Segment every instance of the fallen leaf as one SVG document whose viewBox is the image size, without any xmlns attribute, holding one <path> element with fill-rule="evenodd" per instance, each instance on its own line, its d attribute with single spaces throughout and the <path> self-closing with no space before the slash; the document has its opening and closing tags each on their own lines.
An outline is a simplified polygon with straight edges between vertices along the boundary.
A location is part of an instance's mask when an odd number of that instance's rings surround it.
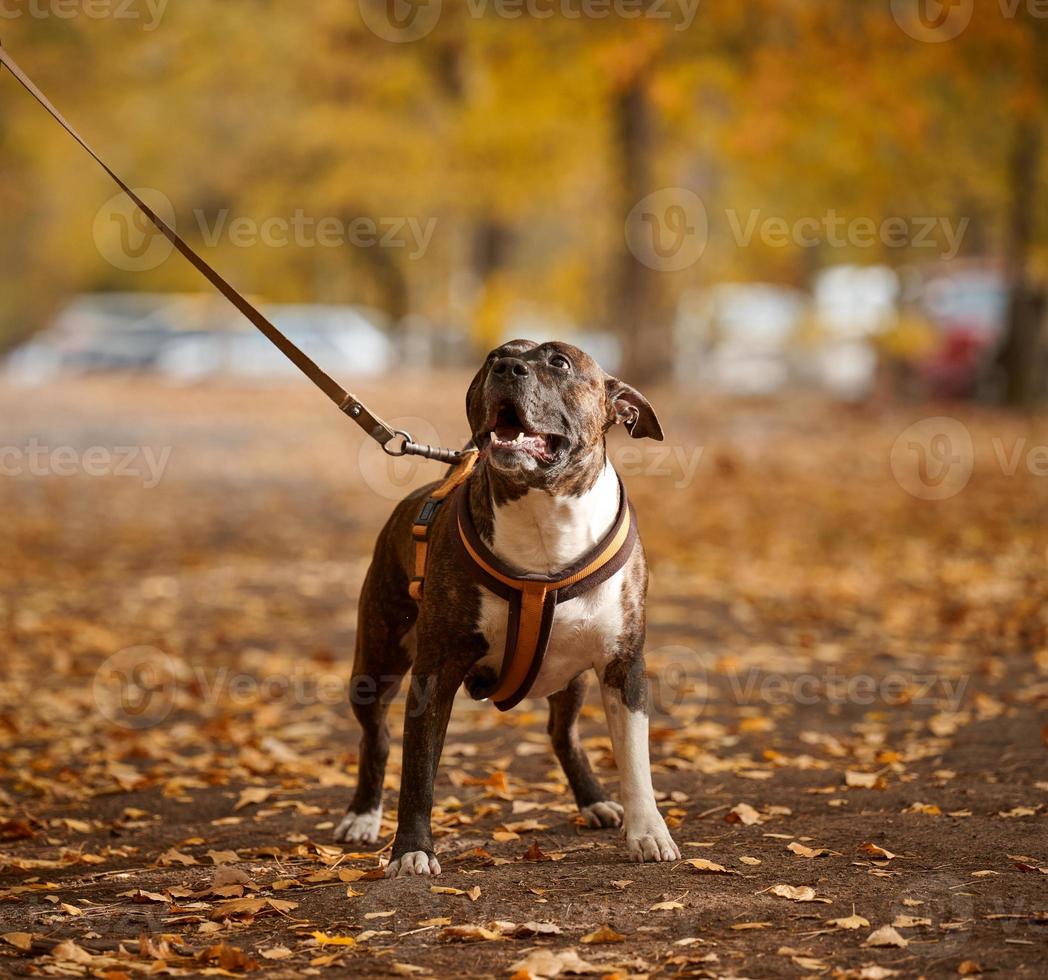
<svg viewBox="0 0 1048 980">
<path fill-rule="evenodd" d="M 353 937 L 342 935 L 329 935 L 321 931 L 315 931 L 311 933 L 312 938 L 321 946 L 351 946 L 356 945 L 356 941 Z"/>
<path fill-rule="evenodd" d="M 521 938 L 539 935 L 561 935 L 563 931 L 556 923 L 528 921 L 519 925 L 512 931 L 513 938 Z"/>
<path fill-rule="evenodd" d="M 761 822 L 761 817 L 757 810 L 747 803 L 741 802 L 728 811 L 724 818 L 725 822 L 732 823 L 737 823 L 747 826 L 757 824 Z"/>
<path fill-rule="evenodd" d="M 492 941 L 504 939 L 501 933 L 478 925 L 467 924 L 456 926 L 445 926 L 438 935 L 441 940 L 466 942 L 479 941 Z"/>
<path fill-rule="evenodd" d="M 255 786 L 250 786 L 241 790 L 239 797 L 233 808 L 236 811 L 253 804 L 260 804 L 267 801 L 272 794 L 273 790 L 265 787 Z"/>
<path fill-rule="evenodd" d="M 868 855 L 877 859 L 888 861 L 894 859 L 897 855 L 873 843 L 868 842 L 861 844 L 859 850 Z"/>
<path fill-rule="evenodd" d="M 917 917 L 899 913 L 896 916 L 891 925 L 896 928 L 914 928 L 920 926 L 931 925 L 931 919 L 924 917 Z"/>
<path fill-rule="evenodd" d="M 877 773 L 869 773 L 852 770 L 846 770 L 844 775 L 845 777 L 845 785 L 854 788 L 883 788 L 885 783 L 882 777 Z"/>
<path fill-rule="evenodd" d="M 579 957 L 573 949 L 555 951 L 548 949 L 539 949 L 532 952 L 525 958 L 510 966 L 511 980 L 527 980 L 527 978 L 550 978 L 570 974 L 580 974 L 604 972 L 601 968 L 596 967 Z"/>
<path fill-rule="evenodd" d="M 241 859 L 235 850 L 228 850 L 222 851 L 208 850 L 207 857 L 216 865 L 228 864 L 237 862 Z"/>
<path fill-rule="evenodd" d="M 825 848 L 810 848 L 796 841 L 794 841 L 787 845 L 787 850 L 801 857 L 810 859 L 815 858 L 829 856 L 834 853 Z"/>
<path fill-rule="evenodd" d="M 51 955 L 54 959 L 62 961 L 69 961 L 82 964 L 91 964 L 94 958 L 92 954 L 81 947 L 71 940 L 64 940 L 56 945 L 51 951 Z"/>
<path fill-rule="evenodd" d="M 0 936 L 0 939 L 12 946 L 22 951 L 27 952 L 31 949 L 33 941 L 33 934 L 25 932 L 9 932 Z"/>
<path fill-rule="evenodd" d="M 720 874 L 729 875 L 738 875 L 737 871 L 729 869 L 724 866 L 703 858 L 688 859 L 684 862 L 702 873 Z"/>
<path fill-rule="evenodd" d="M 869 947 L 893 947 L 904 948 L 909 945 L 909 941 L 902 937 L 891 925 L 885 925 L 874 931 L 868 936 L 863 945 Z"/>
<path fill-rule="evenodd" d="M 809 886 L 794 886 L 786 884 L 778 884 L 766 890 L 777 896 L 799 902 L 816 902 L 828 904 L 832 903 L 831 899 L 817 897 L 815 889 Z"/>
<path fill-rule="evenodd" d="M 869 922 L 865 917 L 856 914 L 853 908 L 853 912 L 851 916 L 827 920 L 827 924 L 839 929 L 852 930 L 871 926 Z"/>
<path fill-rule="evenodd" d="M 584 944 L 606 944 L 624 942 L 626 937 L 612 929 L 610 926 L 604 925 L 596 930 L 583 936 L 580 941 Z"/>
<path fill-rule="evenodd" d="M 939 806 L 932 804 L 927 804 L 919 802 L 915 802 L 901 812 L 906 813 L 910 813 L 927 815 L 932 816 L 939 816 L 942 812 Z"/>
<path fill-rule="evenodd" d="M 156 860 L 156 865 L 162 867 L 169 867 L 175 865 L 191 866 L 199 864 L 193 856 L 180 852 L 174 848 L 170 848 L 159 856 Z"/>
</svg>

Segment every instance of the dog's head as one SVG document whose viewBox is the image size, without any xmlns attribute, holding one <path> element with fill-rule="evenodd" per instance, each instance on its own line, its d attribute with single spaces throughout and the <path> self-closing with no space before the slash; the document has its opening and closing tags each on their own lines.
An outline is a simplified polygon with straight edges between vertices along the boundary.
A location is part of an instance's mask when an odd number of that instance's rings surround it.
<svg viewBox="0 0 1048 980">
<path fill-rule="evenodd" d="M 475 445 L 486 455 L 490 466 L 516 489 L 541 489 L 559 492 L 576 485 L 603 465 L 605 432 L 614 424 L 623 423 L 632 437 L 663 439 L 662 429 L 650 404 L 637 390 L 607 374 L 584 351 L 563 342 L 538 343 L 516 339 L 493 350 L 473 380 L 467 394 L 467 413 Z"/>
</svg>

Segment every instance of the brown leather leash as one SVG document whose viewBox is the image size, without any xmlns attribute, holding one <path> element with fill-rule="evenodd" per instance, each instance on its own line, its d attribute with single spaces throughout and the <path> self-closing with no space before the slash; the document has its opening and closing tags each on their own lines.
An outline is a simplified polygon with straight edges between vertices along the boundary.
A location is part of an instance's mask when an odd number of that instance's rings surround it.
<svg viewBox="0 0 1048 980">
<path fill-rule="evenodd" d="M 202 258 L 115 173 L 0 46 L 0 65 L 6 67 L 23 87 L 76 142 L 91 156 L 159 231 L 208 281 L 342 411 L 354 421 L 391 456 L 415 455 L 447 463 L 458 463 L 463 457 L 463 451 L 415 443 L 409 433 L 393 428 L 335 381 Z"/>
</svg>

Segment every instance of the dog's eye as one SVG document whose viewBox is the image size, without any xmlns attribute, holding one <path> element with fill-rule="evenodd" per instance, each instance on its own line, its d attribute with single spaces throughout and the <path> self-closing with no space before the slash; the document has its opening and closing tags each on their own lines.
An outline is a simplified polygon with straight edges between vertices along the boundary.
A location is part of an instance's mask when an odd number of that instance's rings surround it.
<svg viewBox="0 0 1048 980">
<path fill-rule="evenodd" d="M 548 363 L 552 367 L 562 370 L 569 370 L 571 367 L 571 363 L 567 357 L 559 353 L 554 353 L 549 359 Z"/>
</svg>

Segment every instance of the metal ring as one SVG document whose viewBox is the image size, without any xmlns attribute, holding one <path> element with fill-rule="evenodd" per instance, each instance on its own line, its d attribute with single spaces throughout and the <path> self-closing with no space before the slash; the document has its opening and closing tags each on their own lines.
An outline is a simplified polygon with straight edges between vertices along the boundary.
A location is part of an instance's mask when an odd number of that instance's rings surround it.
<svg viewBox="0 0 1048 980">
<path fill-rule="evenodd" d="M 393 440 L 383 444 L 382 448 L 386 454 L 395 457 L 400 457 L 407 454 L 406 446 L 413 442 L 411 435 L 407 432 L 403 430 L 394 430 L 395 436 L 401 437 L 403 441 L 400 446 L 399 450 L 395 450 L 390 447 Z"/>
</svg>

